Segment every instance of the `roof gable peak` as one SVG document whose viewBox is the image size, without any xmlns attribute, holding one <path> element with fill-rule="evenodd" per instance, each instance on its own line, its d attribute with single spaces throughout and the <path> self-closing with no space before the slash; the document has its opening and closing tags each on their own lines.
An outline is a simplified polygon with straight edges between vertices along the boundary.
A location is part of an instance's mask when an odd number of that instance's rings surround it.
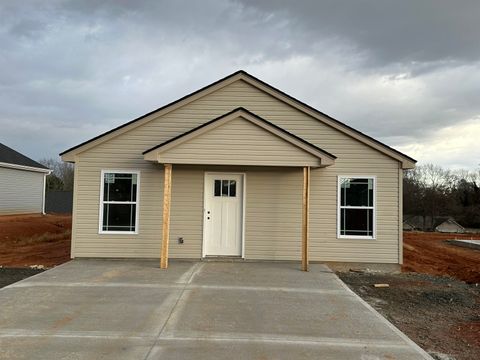
<svg viewBox="0 0 480 360">
<path fill-rule="evenodd" d="M 65 151 L 59 154 L 66 161 L 75 161 L 75 155 L 124 132 L 134 128 L 165 114 L 177 108 L 226 86 L 238 80 L 242 80 L 259 89 L 273 96 L 278 100 L 287 104 L 329 126 L 353 138 L 398 161 L 402 164 L 402 168 L 414 168 L 416 160 L 361 132 L 329 116 L 274 87 L 250 74 L 244 70 L 239 70 L 215 82 L 158 109 L 144 115 Z"/>
</svg>

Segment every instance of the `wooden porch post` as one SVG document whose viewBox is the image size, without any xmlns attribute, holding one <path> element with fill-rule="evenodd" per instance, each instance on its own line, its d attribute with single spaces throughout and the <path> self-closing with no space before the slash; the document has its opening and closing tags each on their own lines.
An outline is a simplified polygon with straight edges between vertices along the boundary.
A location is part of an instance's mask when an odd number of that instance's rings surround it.
<svg viewBox="0 0 480 360">
<path fill-rule="evenodd" d="M 310 196 L 310 167 L 303 167 L 303 181 L 302 214 L 302 271 L 308 271 L 308 266 L 309 262 L 308 255 L 309 225 L 309 210 L 310 204 L 309 200 Z"/>
<path fill-rule="evenodd" d="M 160 261 L 160 269 L 167 269 L 168 265 L 168 256 L 169 240 L 170 218 L 171 191 L 171 186 L 172 164 L 164 164 L 164 180 L 163 203 L 163 224 L 162 239 Z"/>
</svg>

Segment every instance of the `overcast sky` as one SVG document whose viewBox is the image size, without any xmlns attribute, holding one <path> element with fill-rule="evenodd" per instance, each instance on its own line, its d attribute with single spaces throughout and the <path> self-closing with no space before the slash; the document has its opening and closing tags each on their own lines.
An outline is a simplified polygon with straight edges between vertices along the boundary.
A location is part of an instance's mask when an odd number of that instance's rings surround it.
<svg viewBox="0 0 480 360">
<path fill-rule="evenodd" d="M 253 0 L 231 1 L 210 0 L 194 1 L 121 1 L 22 1 L 0 1 L 0 141 L 35 159 L 57 156 L 59 152 L 161 106 L 239 69 L 243 69 L 291 95 L 419 160 L 419 164 L 429 162 L 452 168 L 478 168 L 480 163 L 480 0 L 446 0 L 353 0 L 269 1 Z"/>
</svg>

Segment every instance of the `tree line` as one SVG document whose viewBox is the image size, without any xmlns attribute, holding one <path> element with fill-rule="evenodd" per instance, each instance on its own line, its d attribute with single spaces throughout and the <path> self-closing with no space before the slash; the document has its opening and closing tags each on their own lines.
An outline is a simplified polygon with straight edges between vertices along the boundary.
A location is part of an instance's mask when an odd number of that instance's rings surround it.
<svg viewBox="0 0 480 360">
<path fill-rule="evenodd" d="M 445 216 L 451 216 L 464 227 L 476 228 L 480 228 L 480 169 L 474 171 L 464 170 L 450 170 L 437 165 L 429 164 L 424 165 L 420 165 L 413 169 L 405 171 L 403 185 L 403 204 L 404 214 L 409 215 L 418 215 L 429 218 L 432 223 L 432 227 L 436 217 Z"/>
<path fill-rule="evenodd" d="M 47 176 L 46 181 L 46 191 L 73 191 L 74 173 L 74 165 L 70 163 L 65 162 L 52 158 L 47 158 L 39 160 L 41 164 L 52 170 L 51 174 Z"/>
</svg>

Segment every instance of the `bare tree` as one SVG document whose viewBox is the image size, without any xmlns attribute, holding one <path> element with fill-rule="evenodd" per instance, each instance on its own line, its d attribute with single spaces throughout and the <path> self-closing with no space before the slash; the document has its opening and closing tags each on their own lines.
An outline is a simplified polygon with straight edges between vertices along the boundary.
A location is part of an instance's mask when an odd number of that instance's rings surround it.
<svg viewBox="0 0 480 360">
<path fill-rule="evenodd" d="M 47 178 L 47 190 L 60 190 L 69 191 L 73 190 L 74 172 L 74 168 L 73 164 L 64 162 L 53 158 L 46 158 L 38 161 L 42 164 L 52 170 L 52 172 Z"/>
<path fill-rule="evenodd" d="M 422 215 L 424 220 L 423 229 L 433 228 L 436 220 L 440 216 L 453 216 L 466 226 L 475 227 L 480 227 L 480 168 L 474 171 L 464 170 L 458 170 L 452 171 L 433 164 L 426 164 L 405 172 L 404 181 L 404 204 L 405 214 Z"/>
<path fill-rule="evenodd" d="M 432 188 L 437 189 L 448 189 L 453 185 L 455 181 L 455 177 L 453 173 L 449 170 L 445 169 L 440 166 L 432 164 L 428 164 L 419 166 L 415 169 L 419 174 L 421 181 L 426 185 Z"/>
</svg>

